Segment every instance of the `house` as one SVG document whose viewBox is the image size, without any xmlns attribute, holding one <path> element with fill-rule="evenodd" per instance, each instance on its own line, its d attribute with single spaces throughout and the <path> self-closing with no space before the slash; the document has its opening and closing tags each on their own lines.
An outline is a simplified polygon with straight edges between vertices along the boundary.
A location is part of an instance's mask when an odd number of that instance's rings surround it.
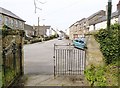
<svg viewBox="0 0 120 88">
<path fill-rule="evenodd" d="M 25 21 L 10 11 L 5 9 L 1 7 L 0 8 L 0 28 L 1 30 L 4 25 L 5 25 L 12 29 L 17 29 L 24 30 L 24 25 Z"/>
<path fill-rule="evenodd" d="M 22 43 L 23 37 L 21 36 L 16 36 L 18 35 L 17 31 L 15 34 L 9 34 L 8 36 L 2 37 L 2 30 L 4 26 L 5 26 L 7 30 L 12 29 L 9 31 L 14 30 L 24 30 L 24 27 L 25 21 L 10 11 L 5 9 L 1 7 L 0 8 L 0 88 L 8 87 L 11 84 L 16 80 L 18 80 L 18 76 L 19 78 L 21 74 L 22 76 L 23 70 L 22 71 L 23 67 L 23 65 L 22 61 L 23 63 L 23 58 L 19 56 L 23 55 L 22 54 Z M 13 72 L 17 74 L 11 75 L 11 79 L 10 77 L 8 80 L 7 76 L 10 76 L 9 74 L 13 74 Z M 13 64 L 15 65 L 13 68 Z M 15 50 L 15 52 L 12 51 Z M 14 63 L 18 62 L 17 63 L 17 64 Z M 10 73 L 8 74 L 7 74 L 5 73 Z M 14 40 L 14 44 L 13 42 Z M 21 49 L 20 47 L 21 45 Z M 20 53 L 21 51 L 21 55 Z M 5 64 L 4 62 L 5 60 Z M 14 68 L 16 69 L 13 69 Z"/>
<path fill-rule="evenodd" d="M 56 30 L 52 28 L 48 29 L 48 36 L 50 36 L 55 35 L 57 38 L 57 34 L 58 34 Z"/>
<path fill-rule="evenodd" d="M 68 38 L 68 36 L 65 32 L 61 30 L 60 33 L 61 33 L 61 37 L 64 38 Z"/>
<path fill-rule="evenodd" d="M 70 32 L 68 27 L 66 30 L 65 28 L 65 32 L 68 36 Z"/>
<path fill-rule="evenodd" d="M 95 20 L 94 24 L 91 24 L 89 25 L 89 29 L 91 32 L 92 30 L 98 30 L 102 28 L 105 29 L 107 27 L 107 13 L 106 14 L 105 16 L 100 17 L 99 19 Z M 118 4 L 117 4 L 117 10 L 111 14 L 111 24 L 114 24 L 114 23 L 120 23 L 120 1 L 118 2 Z M 108 12 L 106 11 L 106 12 Z"/>
<path fill-rule="evenodd" d="M 107 26 L 107 9 L 106 11 L 102 10 L 99 11 L 93 14 L 87 18 L 84 18 L 76 22 L 69 27 L 69 36 L 72 41 L 74 39 L 80 37 L 85 34 L 89 31 L 91 31 L 98 30 L 102 28 L 105 29 Z M 120 24 L 120 0 L 119 1 L 117 5 L 117 10 L 111 14 L 111 24 L 118 23 Z"/>
<path fill-rule="evenodd" d="M 104 19 L 104 16 L 106 16 L 106 11 L 102 10 L 99 11 L 93 14 L 87 18 L 88 20 L 89 27 L 89 31 L 94 30 L 95 30 L 95 24 L 98 23 L 99 18 L 100 19 Z"/>
<path fill-rule="evenodd" d="M 35 29 L 34 31 L 33 26 L 26 24 L 25 23 L 25 27 L 24 31 L 25 29 L 25 34 L 29 36 L 35 36 Z"/>
<path fill-rule="evenodd" d="M 40 27 L 36 26 L 35 26 L 32 28 L 36 31 L 36 35 L 39 36 L 44 36 L 45 38 L 47 30 L 48 29 L 50 29 L 50 26 L 48 26 L 42 25 L 44 26 L 38 26 Z"/>
<path fill-rule="evenodd" d="M 89 28 L 88 30 L 88 19 L 84 18 L 76 22 L 69 27 L 69 35 L 71 36 L 69 36 L 71 40 L 72 40 L 79 37 L 84 36 L 85 33 L 88 32 Z"/>
<path fill-rule="evenodd" d="M 94 25 L 95 24 L 97 20 L 106 15 L 106 11 L 102 10 L 99 11 L 93 14 L 87 18 L 88 20 L 89 25 Z"/>
</svg>

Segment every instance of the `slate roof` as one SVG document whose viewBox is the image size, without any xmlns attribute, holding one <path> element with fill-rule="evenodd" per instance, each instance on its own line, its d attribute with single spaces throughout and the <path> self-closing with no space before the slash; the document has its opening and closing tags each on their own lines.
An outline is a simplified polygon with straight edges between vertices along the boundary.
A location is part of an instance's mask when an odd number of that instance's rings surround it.
<svg viewBox="0 0 120 88">
<path fill-rule="evenodd" d="M 51 26 L 39 26 L 39 29 L 45 29 L 43 30 L 50 29 Z M 37 29 L 38 29 L 38 26 L 33 26 Z"/>
<path fill-rule="evenodd" d="M 97 23 L 101 23 L 99 22 L 107 21 L 107 16 L 104 16 L 102 17 L 95 22 Z M 111 18 L 118 17 L 119 15 L 118 11 L 116 11 L 111 14 Z"/>
<path fill-rule="evenodd" d="M 101 10 L 93 14 L 87 18 L 89 20 L 100 13 L 101 12 L 106 12 L 103 10 Z"/>
<path fill-rule="evenodd" d="M 82 18 L 82 19 L 76 22 L 69 27 L 70 28 L 75 25 L 78 25 L 79 23 L 80 22 L 86 19 L 87 18 Z"/>
<path fill-rule="evenodd" d="M 18 16 L 13 13 L 12 12 L 1 7 L 0 8 L 0 13 L 4 15 L 9 16 L 16 19 L 20 20 L 26 22 Z"/>
<path fill-rule="evenodd" d="M 26 24 L 24 26 L 25 28 L 23 29 L 27 30 L 34 31 L 33 26 Z"/>
<path fill-rule="evenodd" d="M 80 22 L 86 19 L 87 18 L 83 18 L 80 20 L 76 22 Z"/>
</svg>

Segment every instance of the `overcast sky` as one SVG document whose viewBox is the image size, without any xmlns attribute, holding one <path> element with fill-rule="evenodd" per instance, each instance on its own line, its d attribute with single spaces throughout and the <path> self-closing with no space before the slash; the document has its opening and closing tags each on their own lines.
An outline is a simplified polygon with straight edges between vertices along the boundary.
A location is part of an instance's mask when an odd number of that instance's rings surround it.
<svg viewBox="0 0 120 88">
<path fill-rule="evenodd" d="M 54 28 L 56 28 L 60 30 L 64 30 L 69 28 L 73 23 L 83 18 L 87 18 L 88 17 L 94 13 L 100 10 L 106 10 L 106 7 L 108 0 L 35 0 L 36 2 L 37 7 L 41 8 L 42 10 L 37 9 L 35 14 L 35 11 L 34 0 L 0 0 L 0 7 L 2 7 L 8 10 L 9 10 L 14 13 L 20 17 L 24 20 L 25 20 L 27 24 L 33 25 L 37 25 L 38 23 L 37 18 L 40 17 L 40 25 L 46 24 L 44 25 L 50 25 Z M 112 0 L 112 10 L 113 12 L 116 11 L 116 4 L 117 4 L 119 0 Z M 39 1 L 44 3 L 45 1 L 45 4 L 43 4 L 39 3 Z"/>
</svg>

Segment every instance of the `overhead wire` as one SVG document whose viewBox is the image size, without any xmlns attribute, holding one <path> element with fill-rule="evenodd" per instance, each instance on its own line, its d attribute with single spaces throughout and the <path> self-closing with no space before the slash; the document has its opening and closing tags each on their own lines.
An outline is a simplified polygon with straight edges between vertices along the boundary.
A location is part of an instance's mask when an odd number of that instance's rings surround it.
<svg viewBox="0 0 120 88">
<path fill-rule="evenodd" d="M 77 1 L 71 4 L 66 6 L 53 11 L 47 14 L 47 15 L 51 15 L 64 10 L 69 8 L 80 3 L 77 3 L 80 1 L 78 0 Z"/>
</svg>

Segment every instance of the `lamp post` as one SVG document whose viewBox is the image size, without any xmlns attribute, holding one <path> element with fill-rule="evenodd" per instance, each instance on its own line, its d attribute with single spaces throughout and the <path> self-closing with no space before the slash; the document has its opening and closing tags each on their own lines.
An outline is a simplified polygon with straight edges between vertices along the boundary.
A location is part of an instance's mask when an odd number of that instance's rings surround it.
<svg viewBox="0 0 120 88">
<path fill-rule="evenodd" d="M 111 14 L 112 4 L 112 0 L 108 0 L 108 4 L 107 13 L 107 29 L 110 30 L 111 20 Z"/>
</svg>

